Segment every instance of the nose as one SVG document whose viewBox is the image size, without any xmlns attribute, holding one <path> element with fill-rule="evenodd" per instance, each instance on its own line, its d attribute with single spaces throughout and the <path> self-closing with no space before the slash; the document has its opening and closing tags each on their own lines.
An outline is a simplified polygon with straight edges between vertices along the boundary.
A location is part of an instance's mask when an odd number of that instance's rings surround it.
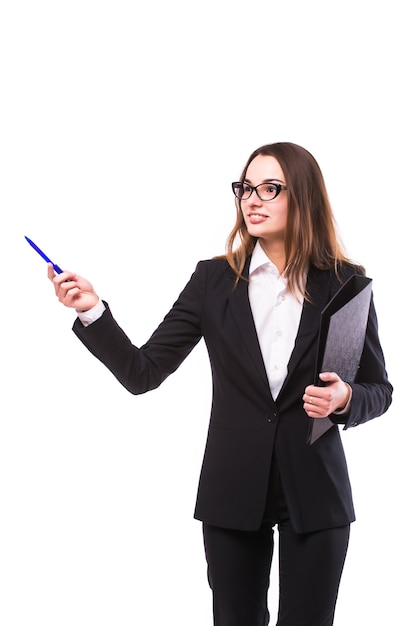
<svg viewBox="0 0 417 626">
<path fill-rule="evenodd" d="M 262 204 L 262 200 L 259 197 L 256 190 L 254 188 L 250 196 L 246 201 L 249 206 L 259 206 Z"/>
</svg>

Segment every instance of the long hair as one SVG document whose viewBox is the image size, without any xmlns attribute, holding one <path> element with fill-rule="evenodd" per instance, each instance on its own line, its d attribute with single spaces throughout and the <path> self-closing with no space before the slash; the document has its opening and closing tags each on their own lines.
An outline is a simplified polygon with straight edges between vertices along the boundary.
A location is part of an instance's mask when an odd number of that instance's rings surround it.
<svg viewBox="0 0 417 626">
<path fill-rule="evenodd" d="M 343 246 L 338 237 L 334 218 L 321 170 L 316 160 L 307 150 L 296 144 L 287 142 L 281 142 L 262 146 L 251 154 L 241 174 L 240 181 L 244 182 L 249 164 L 259 155 L 273 156 L 279 163 L 285 176 L 287 190 L 288 208 L 285 238 L 285 274 L 289 288 L 294 294 L 299 293 L 304 294 L 304 278 L 309 266 L 313 265 L 320 269 L 335 269 L 336 273 L 341 262 L 350 262 L 343 250 Z M 241 201 L 236 199 L 236 222 L 227 240 L 225 257 L 236 275 L 236 283 L 241 279 L 245 263 L 253 251 L 257 239 L 248 233 L 241 208 Z"/>
</svg>

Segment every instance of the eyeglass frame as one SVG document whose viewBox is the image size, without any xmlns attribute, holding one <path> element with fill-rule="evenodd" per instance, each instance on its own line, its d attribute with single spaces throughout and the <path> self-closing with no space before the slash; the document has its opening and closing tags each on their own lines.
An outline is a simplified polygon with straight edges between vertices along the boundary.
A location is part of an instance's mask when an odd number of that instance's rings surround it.
<svg viewBox="0 0 417 626">
<path fill-rule="evenodd" d="M 271 201 L 277 198 L 281 191 L 288 189 L 284 184 L 280 183 L 270 182 L 271 183 L 265 182 L 261 183 L 257 186 L 253 186 L 246 182 L 237 181 L 231 183 L 233 192 L 235 196 L 238 200 L 248 200 L 251 196 L 254 190 L 258 197 L 262 202 L 266 202 Z M 273 197 L 268 199 L 264 199 L 260 196 L 258 191 L 258 187 L 269 184 L 276 188 L 276 193 Z M 235 190 L 235 186 L 242 186 L 244 185 L 251 189 L 248 197 L 242 198 L 237 195 Z"/>
</svg>

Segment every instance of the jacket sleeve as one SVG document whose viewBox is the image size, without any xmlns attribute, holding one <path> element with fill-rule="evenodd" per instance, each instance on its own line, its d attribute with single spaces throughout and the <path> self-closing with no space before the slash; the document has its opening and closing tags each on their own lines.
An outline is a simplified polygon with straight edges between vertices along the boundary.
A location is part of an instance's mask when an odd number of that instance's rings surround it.
<svg viewBox="0 0 417 626">
<path fill-rule="evenodd" d="M 89 326 L 84 327 L 78 318 L 75 322 L 72 330 L 91 353 L 105 365 L 128 391 L 136 395 L 157 388 L 169 375 L 175 371 L 202 337 L 200 322 L 205 290 L 205 279 L 204 262 L 200 262 L 190 280 L 169 312 L 145 344 L 140 347 L 135 346 L 114 319 L 109 306 L 105 303 L 106 309 L 101 317 Z"/>
</svg>

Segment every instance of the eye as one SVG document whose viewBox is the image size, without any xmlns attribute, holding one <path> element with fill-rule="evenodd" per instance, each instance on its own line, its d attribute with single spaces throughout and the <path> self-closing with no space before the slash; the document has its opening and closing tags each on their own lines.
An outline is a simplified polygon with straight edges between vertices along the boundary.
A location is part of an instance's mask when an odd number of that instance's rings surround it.
<svg viewBox="0 0 417 626">
<path fill-rule="evenodd" d="M 261 199 L 266 200 L 264 201 L 272 200 L 278 195 L 279 191 L 279 186 L 273 183 L 266 183 L 264 184 L 259 186 L 259 191 Z"/>
<path fill-rule="evenodd" d="M 267 185 L 266 188 L 265 187 L 267 193 L 272 194 L 276 193 L 278 189 L 277 185 L 271 184 L 272 185 Z"/>
<path fill-rule="evenodd" d="M 247 183 L 243 183 L 242 187 L 244 195 L 245 194 L 250 193 L 252 191 L 252 187 L 248 184 Z"/>
</svg>

